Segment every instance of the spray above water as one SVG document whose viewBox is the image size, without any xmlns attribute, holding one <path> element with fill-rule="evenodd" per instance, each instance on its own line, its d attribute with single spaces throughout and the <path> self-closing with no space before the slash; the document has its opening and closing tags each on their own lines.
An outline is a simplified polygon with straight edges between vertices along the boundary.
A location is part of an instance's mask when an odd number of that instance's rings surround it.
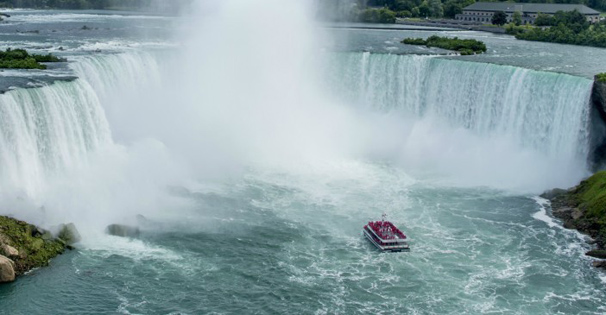
<svg viewBox="0 0 606 315">
<path fill-rule="evenodd" d="M 87 148 L 83 154 L 83 163 L 67 163 L 69 156 L 62 159 L 66 164 L 52 175 L 39 177 L 40 187 L 32 190 L 20 184 L 9 183 L 4 188 L 26 189 L 25 198 L 32 201 L 33 214 L 20 213 L 21 217 L 45 225 L 68 221 L 97 230 L 110 223 L 140 214 L 160 213 L 171 206 L 166 192 L 168 186 L 181 186 L 191 182 L 236 175 L 250 167 L 290 168 L 303 163 L 341 158 L 354 149 L 357 141 L 351 141 L 355 125 L 348 110 L 327 101 L 316 85 L 318 73 L 316 35 L 310 3 L 303 1 L 286 2 L 269 0 L 254 1 L 198 1 L 199 18 L 190 19 L 185 31 L 177 36 L 183 47 L 173 54 L 166 54 L 151 60 L 143 54 L 131 53 L 121 55 L 79 58 L 73 67 L 81 79 L 75 83 L 87 87 L 92 100 L 80 102 L 87 108 L 106 108 L 107 116 L 100 110 L 100 121 L 107 126 L 104 145 Z M 50 147 L 79 145 L 72 139 L 52 140 L 38 134 L 36 141 Z M 91 127 L 86 125 L 83 132 L 89 132 Z M 63 127 L 74 123 L 65 121 Z"/>
<path fill-rule="evenodd" d="M 136 123 L 115 137 L 129 139 L 148 137 L 160 140 L 191 169 L 197 179 L 234 174 L 248 167 L 303 163 L 313 160 L 324 160 L 346 156 L 357 150 L 356 129 L 351 110 L 329 101 L 319 87 L 321 49 L 317 42 L 322 33 L 313 23 L 313 7 L 307 1 L 204 1 L 198 2 L 200 19 L 190 20 L 183 32 L 179 34 L 179 40 L 183 45 L 166 68 L 161 70 L 162 85 L 155 91 L 151 91 L 135 102 L 113 107 L 130 108 L 132 112 L 144 112 L 145 116 L 135 117 Z"/>
</svg>

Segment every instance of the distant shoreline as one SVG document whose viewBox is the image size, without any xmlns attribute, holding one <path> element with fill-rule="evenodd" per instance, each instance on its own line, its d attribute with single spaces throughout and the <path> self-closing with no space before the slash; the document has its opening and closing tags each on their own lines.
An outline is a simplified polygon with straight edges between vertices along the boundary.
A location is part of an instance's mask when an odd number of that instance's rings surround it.
<svg viewBox="0 0 606 315">
<path fill-rule="evenodd" d="M 494 27 L 482 25 L 475 25 L 471 24 L 457 23 L 456 20 L 436 20 L 416 21 L 412 21 L 405 19 L 397 19 L 396 24 L 406 25 L 421 26 L 429 27 L 446 28 L 461 30 L 465 30 L 478 31 L 488 32 L 496 34 L 506 34 L 506 30 L 501 27 Z"/>
<path fill-rule="evenodd" d="M 420 21 L 404 19 L 397 19 L 396 23 L 392 24 L 367 23 L 359 22 L 325 23 L 326 28 L 341 29 L 357 29 L 380 30 L 401 30 L 424 31 L 479 31 L 497 34 L 506 34 L 505 28 L 499 27 L 494 27 L 483 25 L 476 25 L 460 23 L 455 23 L 454 20 L 432 20 Z"/>
<path fill-rule="evenodd" d="M 433 26 L 425 27 L 426 26 L 418 27 L 399 27 L 395 24 L 393 24 L 397 26 L 390 26 L 386 24 L 375 24 L 369 23 L 365 25 L 354 24 L 356 25 L 349 25 L 345 24 L 341 25 L 328 25 L 327 28 L 340 29 L 357 29 L 380 30 L 401 30 L 424 31 L 462 31 L 462 29 L 451 28 L 447 27 L 437 27 Z M 402 25 L 408 25 L 407 23 Z"/>
</svg>

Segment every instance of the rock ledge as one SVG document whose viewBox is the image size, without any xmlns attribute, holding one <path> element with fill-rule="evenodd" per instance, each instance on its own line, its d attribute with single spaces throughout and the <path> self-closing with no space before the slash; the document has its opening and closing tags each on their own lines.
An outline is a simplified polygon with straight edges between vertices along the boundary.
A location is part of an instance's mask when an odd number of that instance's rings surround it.
<svg viewBox="0 0 606 315">
<path fill-rule="evenodd" d="M 35 268 L 46 266 L 51 259 L 64 252 L 68 245 L 68 241 L 53 237 L 51 233 L 28 223 L 4 216 L 0 216 L 0 283 L 14 281 L 15 278 Z"/>
</svg>

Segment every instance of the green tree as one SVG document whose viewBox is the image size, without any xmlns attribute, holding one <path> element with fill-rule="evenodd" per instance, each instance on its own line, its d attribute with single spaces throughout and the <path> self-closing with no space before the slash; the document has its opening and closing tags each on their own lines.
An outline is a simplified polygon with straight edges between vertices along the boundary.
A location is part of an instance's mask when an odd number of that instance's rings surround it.
<svg viewBox="0 0 606 315">
<path fill-rule="evenodd" d="M 449 0 L 445 2 L 443 6 L 444 10 L 444 16 L 450 18 L 455 18 L 456 15 L 462 13 L 462 4 L 458 2 L 455 0 Z"/>
<path fill-rule="evenodd" d="M 427 1 L 423 1 L 419 7 L 418 5 L 419 12 L 419 16 L 422 17 L 428 17 L 431 15 L 431 11 Z"/>
<path fill-rule="evenodd" d="M 513 14 L 512 18 L 512 22 L 517 26 L 521 25 L 522 23 L 522 16 L 520 12 L 519 11 L 515 11 Z"/>
<path fill-rule="evenodd" d="M 384 9 L 379 10 L 379 22 L 382 23 L 395 23 L 396 21 L 396 13 L 386 8 Z"/>
<path fill-rule="evenodd" d="M 411 13 L 413 17 L 420 17 L 421 15 L 419 7 L 415 7 L 411 9 Z"/>
<path fill-rule="evenodd" d="M 554 19 L 553 24 L 554 25 L 564 24 L 570 29 L 577 33 L 589 28 L 590 24 L 585 17 L 585 16 L 576 10 L 568 12 L 560 11 L 556 12 L 553 18 Z"/>
<path fill-rule="evenodd" d="M 413 2 L 404 0 L 395 0 L 393 6 L 390 6 L 390 9 L 394 11 L 410 11 L 415 5 Z"/>
<path fill-rule="evenodd" d="M 559 43 L 600 47 L 606 47 L 606 24 L 596 24 L 592 25 L 586 21 L 583 15 L 575 11 L 569 12 L 558 12 L 553 16 L 552 27 L 544 29 L 538 28 L 517 27 L 513 26 L 507 29 L 508 33 L 513 34 L 519 39 Z"/>
<path fill-rule="evenodd" d="M 396 19 L 396 13 L 386 8 L 377 9 L 371 8 L 372 9 L 367 9 L 361 12 L 358 19 L 362 22 L 369 23 L 395 23 Z"/>
<path fill-rule="evenodd" d="M 396 17 L 403 18 L 407 18 L 412 17 L 412 13 L 411 12 L 407 10 L 403 10 L 396 13 Z"/>
<path fill-rule="evenodd" d="M 501 26 L 507 23 L 507 17 L 506 13 L 502 11 L 498 11 L 493 14 L 491 21 L 493 25 L 497 25 Z"/>
<path fill-rule="evenodd" d="M 537 26 L 553 26 L 554 24 L 554 18 L 549 15 L 541 13 L 538 13 L 538 15 L 534 23 Z"/>
<path fill-rule="evenodd" d="M 428 0 L 428 3 L 431 17 L 439 18 L 443 17 L 444 13 L 442 3 L 440 0 Z"/>
</svg>

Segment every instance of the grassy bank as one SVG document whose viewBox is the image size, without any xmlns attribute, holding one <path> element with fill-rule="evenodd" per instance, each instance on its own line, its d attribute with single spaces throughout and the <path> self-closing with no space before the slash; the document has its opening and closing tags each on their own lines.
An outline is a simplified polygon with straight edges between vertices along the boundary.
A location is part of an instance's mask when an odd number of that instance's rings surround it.
<svg viewBox="0 0 606 315">
<path fill-rule="evenodd" d="M 8 245 L 13 247 L 19 251 L 18 257 L 12 257 L 15 263 L 15 274 L 20 275 L 34 268 L 40 267 L 48 265 L 49 260 L 62 253 L 66 247 L 65 243 L 52 237 L 49 233 L 25 222 L 14 219 L 8 217 L 0 216 L 0 247 L 3 245 Z"/>
<path fill-rule="evenodd" d="M 595 174 L 586 180 L 581 182 L 577 187 L 570 192 L 570 198 L 584 214 L 576 220 L 575 225 L 584 227 L 595 236 L 599 237 L 602 241 L 606 240 L 606 170 Z"/>
</svg>

